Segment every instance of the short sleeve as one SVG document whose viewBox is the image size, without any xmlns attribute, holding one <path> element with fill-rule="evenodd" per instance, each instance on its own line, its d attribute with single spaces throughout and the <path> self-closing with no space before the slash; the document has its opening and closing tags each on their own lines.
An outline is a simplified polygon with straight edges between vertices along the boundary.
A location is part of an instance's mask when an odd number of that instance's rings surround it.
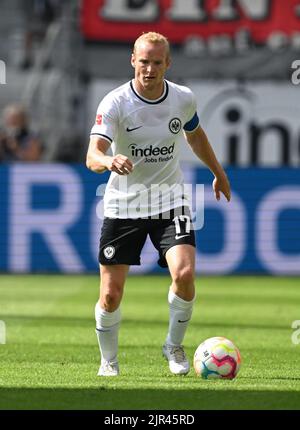
<svg viewBox="0 0 300 430">
<path fill-rule="evenodd" d="M 111 144 L 116 135 L 118 124 L 118 113 L 114 101 L 110 97 L 106 96 L 100 103 L 98 107 L 96 115 L 95 122 L 91 130 L 90 135 L 98 135 L 104 138 Z"/>
<path fill-rule="evenodd" d="M 187 122 L 183 125 L 184 130 L 190 132 L 196 129 L 199 125 L 199 118 L 197 114 L 197 104 L 196 99 L 191 90 L 189 96 L 189 103 L 187 107 Z"/>
</svg>

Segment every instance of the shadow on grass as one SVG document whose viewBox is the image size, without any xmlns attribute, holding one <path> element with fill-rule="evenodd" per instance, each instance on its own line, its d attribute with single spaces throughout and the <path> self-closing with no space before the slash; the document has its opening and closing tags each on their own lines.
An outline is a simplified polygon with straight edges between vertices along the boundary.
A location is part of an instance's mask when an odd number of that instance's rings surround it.
<svg viewBox="0 0 300 430">
<path fill-rule="evenodd" d="M 87 389 L 47 388 L 0 388 L 0 409 L 11 410 L 52 410 L 135 410 L 219 410 L 296 410 L 300 410 L 300 396 L 299 391 L 277 391 L 231 390 L 221 391 L 200 389 L 196 391 L 192 390 L 137 389 L 124 389 L 108 388 L 99 384 L 98 388 Z"/>
<path fill-rule="evenodd" d="M 52 316 L 41 316 L 4 314 L 2 313 L 0 318 L 9 322 L 18 321 L 32 325 L 38 324 L 38 326 L 44 325 L 58 327 L 67 327 L 69 326 L 74 327 L 80 326 L 78 327 L 89 326 L 94 327 L 94 320 L 92 316 L 87 318 L 83 317 Z M 276 324 L 264 324 L 242 323 L 238 322 L 232 323 L 224 321 L 220 322 L 200 322 L 193 320 L 192 323 L 193 327 L 206 328 L 220 328 L 259 329 L 263 330 L 267 329 L 274 330 L 286 330 L 290 331 L 291 329 L 290 325 Z M 163 326 L 167 324 L 168 320 L 166 315 L 166 319 L 146 320 L 142 319 L 142 317 L 137 319 L 123 318 L 122 324 L 132 325 L 136 326 L 138 322 L 145 325 L 154 326 Z"/>
</svg>

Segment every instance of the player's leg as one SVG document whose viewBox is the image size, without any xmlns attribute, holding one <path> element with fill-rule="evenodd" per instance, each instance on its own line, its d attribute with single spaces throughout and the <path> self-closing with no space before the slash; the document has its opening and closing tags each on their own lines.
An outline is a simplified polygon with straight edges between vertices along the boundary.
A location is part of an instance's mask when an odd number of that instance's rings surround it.
<svg viewBox="0 0 300 430">
<path fill-rule="evenodd" d="M 170 320 L 169 331 L 167 337 L 167 343 L 175 345 L 179 345 L 182 343 L 192 312 L 195 294 L 195 287 L 194 283 L 195 271 L 195 249 L 192 245 L 185 244 L 174 246 L 167 251 L 165 256 L 167 261 L 172 280 L 172 283 L 169 291 L 168 300 L 170 307 Z"/>
<path fill-rule="evenodd" d="M 96 331 L 100 349 L 101 357 L 101 364 L 98 375 L 116 376 L 119 372 L 117 359 L 118 343 L 118 332 L 121 320 L 120 303 L 122 298 L 125 281 L 130 265 L 136 265 L 140 264 L 140 256 L 141 250 L 145 242 L 147 235 L 141 220 L 119 219 L 105 218 L 102 226 L 99 250 L 100 276 L 101 276 L 100 295 L 99 301 L 95 306 Z"/>
<path fill-rule="evenodd" d="M 174 373 L 183 374 L 188 373 L 190 367 L 183 348 L 182 344 L 192 313 L 195 294 L 194 278 L 195 270 L 195 250 L 194 246 L 187 244 L 182 244 L 171 247 L 166 253 L 165 257 L 168 264 L 172 280 L 168 296 L 169 308 L 169 328 L 165 344 L 163 348 L 163 353 L 169 361 L 170 370 Z"/>
<path fill-rule="evenodd" d="M 170 216 L 162 217 L 162 220 L 153 221 L 153 229 L 150 234 L 151 239 L 156 248 L 159 250 L 160 258 L 158 262 L 161 267 L 169 267 L 170 273 L 172 278 L 172 282 L 168 296 L 170 320 L 167 338 L 163 350 L 163 355 L 168 359 L 171 372 L 177 374 L 186 374 L 189 370 L 189 364 L 184 352 L 182 344 L 185 333 L 192 313 L 195 291 L 194 283 L 195 249 L 195 237 L 188 208 L 183 207 L 170 211 Z"/>
<path fill-rule="evenodd" d="M 96 331 L 101 357 L 101 363 L 98 376 L 115 376 L 119 374 L 119 370 L 117 357 L 118 347 L 118 335 L 121 318 L 120 305 L 123 293 L 125 281 L 129 269 L 129 265 L 100 265 L 100 297 L 95 307 Z"/>
</svg>

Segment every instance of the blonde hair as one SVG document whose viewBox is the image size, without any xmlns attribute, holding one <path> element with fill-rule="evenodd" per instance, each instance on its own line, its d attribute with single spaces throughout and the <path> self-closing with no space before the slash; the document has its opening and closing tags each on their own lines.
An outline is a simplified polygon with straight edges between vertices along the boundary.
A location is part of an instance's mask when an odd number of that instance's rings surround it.
<svg viewBox="0 0 300 430">
<path fill-rule="evenodd" d="M 138 45 L 142 42 L 144 41 L 149 42 L 156 44 L 164 44 L 166 48 L 167 58 L 171 57 L 170 56 L 170 46 L 169 42 L 167 38 L 161 34 L 156 32 L 148 32 L 143 34 L 137 38 L 134 44 L 133 53 L 135 53 Z"/>
</svg>

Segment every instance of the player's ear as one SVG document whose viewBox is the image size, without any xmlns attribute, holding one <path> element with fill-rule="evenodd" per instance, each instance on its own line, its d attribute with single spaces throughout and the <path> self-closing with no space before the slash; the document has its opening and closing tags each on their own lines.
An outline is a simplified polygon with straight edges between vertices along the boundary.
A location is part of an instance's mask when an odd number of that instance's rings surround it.
<svg viewBox="0 0 300 430">
<path fill-rule="evenodd" d="M 132 53 L 131 58 L 131 64 L 134 69 L 135 67 L 135 57 L 134 53 Z"/>
<path fill-rule="evenodd" d="M 169 69 L 171 65 L 171 59 L 169 55 L 166 60 L 166 65 L 168 70 Z"/>
</svg>

